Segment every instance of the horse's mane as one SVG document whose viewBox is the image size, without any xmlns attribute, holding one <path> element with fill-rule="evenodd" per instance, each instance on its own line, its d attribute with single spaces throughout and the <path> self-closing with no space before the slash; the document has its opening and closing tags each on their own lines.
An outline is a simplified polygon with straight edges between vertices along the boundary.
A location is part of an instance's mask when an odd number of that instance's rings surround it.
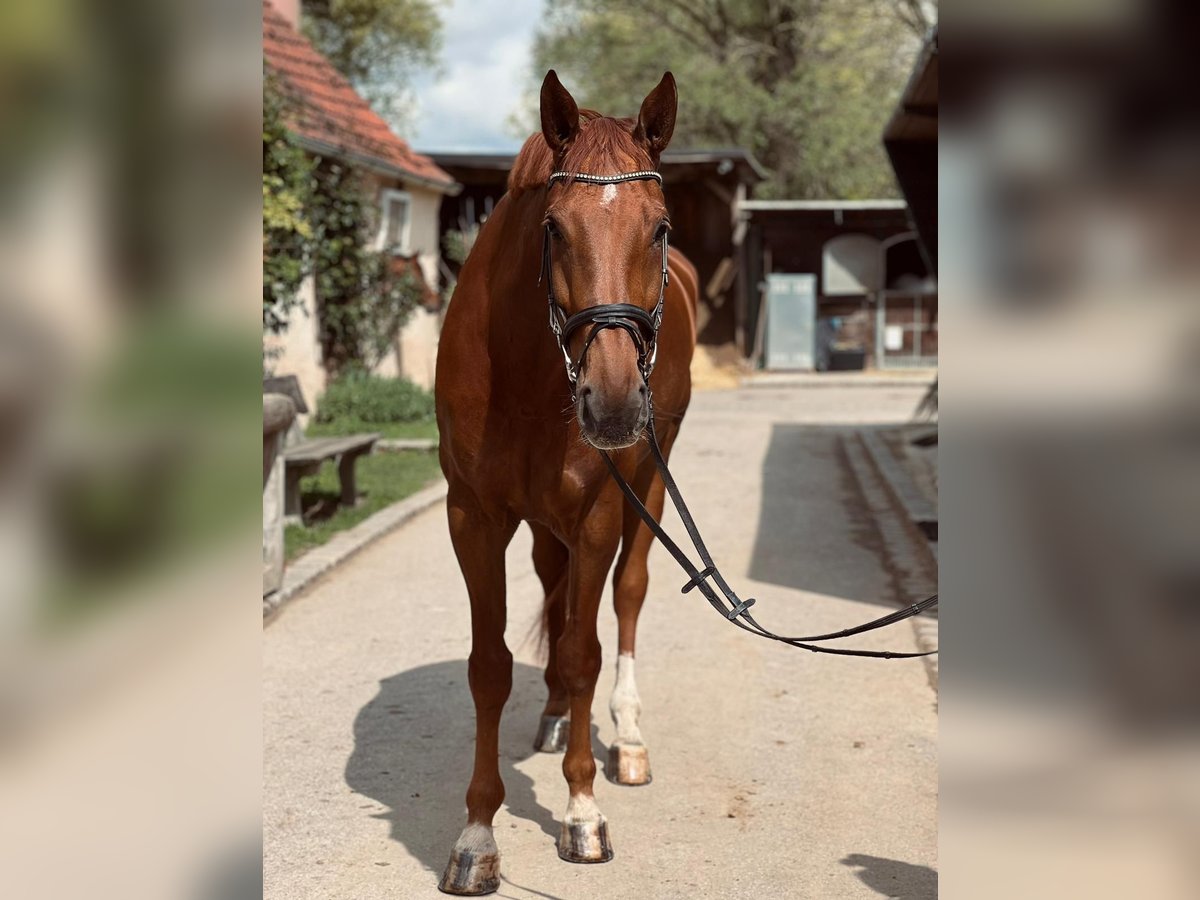
<svg viewBox="0 0 1200 900">
<path fill-rule="evenodd" d="M 592 109 L 580 109 L 580 128 L 578 136 L 569 148 L 562 162 L 562 168 L 569 172 L 588 172 L 594 174 L 611 174 L 654 168 L 653 163 L 647 151 L 633 140 L 632 133 L 636 124 L 634 119 L 607 117 Z M 525 142 L 515 160 L 508 179 L 508 191 L 515 195 L 531 189 L 545 186 L 553 170 L 553 154 L 541 132 L 535 132 Z"/>
</svg>

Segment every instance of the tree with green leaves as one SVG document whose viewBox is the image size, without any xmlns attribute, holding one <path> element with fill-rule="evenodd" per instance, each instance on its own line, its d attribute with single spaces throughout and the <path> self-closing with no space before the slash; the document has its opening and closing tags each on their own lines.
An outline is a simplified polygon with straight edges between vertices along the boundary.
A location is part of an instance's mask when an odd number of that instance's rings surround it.
<svg viewBox="0 0 1200 900">
<path fill-rule="evenodd" d="M 437 68 L 442 44 L 442 23 L 435 0 L 303 0 L 303 30 L 314 45 L 351 83 L 357 92 L 396 130 L 403 131 L 410 121 L 415 105 L 410 85 L 417 72 Z"/>
<path fill-rule="evenodd" d="M 738 145 L 750 149 L 772 174 L 756 191 L 762 197 L 823 198 L 896 197 L 897 191 L 881 142 L 881 133 L 903 87 L 920 43 L 922 25 L 933 13 L 922 0 L 660 0 L 649 4 L 636 0 L 559 0 L 547 7 L 547 18 L 536 34 L 533 75 L 539 83 L 547 68 L 556 68 L 582 105 L 613 114 L 634 115 L 646 85 L 655 83 L 666 68 L 672 70 L 679 85 L 679 112 L 673 145 L 694 147 Z M 526 124 L 536 129 L 536 110 L 529 109 Z"/>
</svg>

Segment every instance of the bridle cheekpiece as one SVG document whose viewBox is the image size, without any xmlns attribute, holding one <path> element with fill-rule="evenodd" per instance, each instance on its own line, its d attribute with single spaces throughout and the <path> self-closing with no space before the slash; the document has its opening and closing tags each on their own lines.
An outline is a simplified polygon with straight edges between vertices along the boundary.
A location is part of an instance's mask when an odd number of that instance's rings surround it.
<svg viewBox="0 0 1200 900">
<path fill-rule="evenodd" d="M 637 349 L 639 370 L 647 384 L 655 363 L 657 352 L 657 339 L 663 316 L 665 289 L 668 283 L 668 241 L 665 232 L 661 239 L 661 277 L 659 294 L 655 307 L 649 312 L 636 305 L 628 303 L 601 304 L 589 307 L 569 316 L 555 298 L 553 285 L 551 225 L 547 223 L 544 234 L 540 281 L 546 279 L 549 311 L 549 324 L 563 356 L 573 400 L 577 382 L 590 346 L 600 332 L 610 328 L 620 328 L 630 335 Z M 640 180 L 652 180 L 662 184 L 661 174 L 651 169 L 614 175 L 599 175 L 558 171 L 549 176 L 547 188 L 552 188 L 558 182 L 611 185 Z M 572 359 L 569 348 L 571 337 L 586 325 L 592 325 L 578 358 Z"/>
</svg>

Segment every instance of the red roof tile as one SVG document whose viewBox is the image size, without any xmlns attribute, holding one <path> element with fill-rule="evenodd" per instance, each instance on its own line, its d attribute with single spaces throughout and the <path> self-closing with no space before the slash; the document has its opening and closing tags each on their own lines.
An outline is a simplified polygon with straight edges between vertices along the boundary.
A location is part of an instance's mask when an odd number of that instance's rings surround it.
<svg viewBox="0 0 1200 900">
<path fill-rule="evenodd" d="M 393 133 L 387 125 L 354 90 L 350 84 L 268 1 L 263 2 L 263 55 L 266 66 L 279 80 L 288 102 L 291 128 L 302 137 L 329 147 L 352 161 L 356 157 L 380 164 L 421 180 L 447 187 L 455 185 L 454 179 L 427 157 L 413 151 L 405 141 Z"/>
</svg>

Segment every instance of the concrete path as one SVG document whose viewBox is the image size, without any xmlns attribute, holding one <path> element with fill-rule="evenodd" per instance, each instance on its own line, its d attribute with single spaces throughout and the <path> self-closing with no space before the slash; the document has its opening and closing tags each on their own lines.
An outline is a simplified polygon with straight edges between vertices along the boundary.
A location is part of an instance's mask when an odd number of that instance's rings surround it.
<svg viewBox="0 0 1200 900">
<path fill-rule="evenodd" d="M 921 661 L 856 660 L 814 655 L 753 638 L 722 621 L 700 598 L 678 594 L 684 578 L 661 547 L 652 553 L 650 593 L 639 628 L 638 678 L 654 781 L 647 787 L 619 787 L 597 777 L 596 797 L 608 820 L 616 858 L 606 865 L 574 866 L 556 858 L 555 841 L 567 798 L 560 757 L 530 751 L 545 692 L 533 634 L 543 598 L 529 561 L 530 537 L 523 527 L 509 551 L 509 645 L 515 654 L 514 689 L 502 726 L 501 766 L 508 797 L 495 822 L 504 878 L 499 896 L 520 898 L 679 897 L 932 898 L 936 896 L 936 699 Z M 430 898 L 464 818 L 464 796 L 472 760 L 473 713 L 467 685 L 468 605 L 439 504 L 364 551 L 286 608 L 264 633 L 264 850 L 266 898 Z M 893 576 L 885 569 L 877 532 L 846 466 L 838 437 L 854 425 L 903 421 L 921 397 L 921 385 L 805 389 L 759 388 L 697 394 L 676 448 L 673 469 L 723 570 L 744 595 L 759 597 L 758 619 L 783 634 L 832 630 L 882 614 L 897 597 Z M 593 711 L 595 752 L 601 766 L 614 733 L 607 707 L 614 676 L 616 621 L 608 601 L 600 609 L 604 667 Z M 861 638 L 860 646 L 914 650 L 913 629 L 906 623 Z"/>
</svg>

